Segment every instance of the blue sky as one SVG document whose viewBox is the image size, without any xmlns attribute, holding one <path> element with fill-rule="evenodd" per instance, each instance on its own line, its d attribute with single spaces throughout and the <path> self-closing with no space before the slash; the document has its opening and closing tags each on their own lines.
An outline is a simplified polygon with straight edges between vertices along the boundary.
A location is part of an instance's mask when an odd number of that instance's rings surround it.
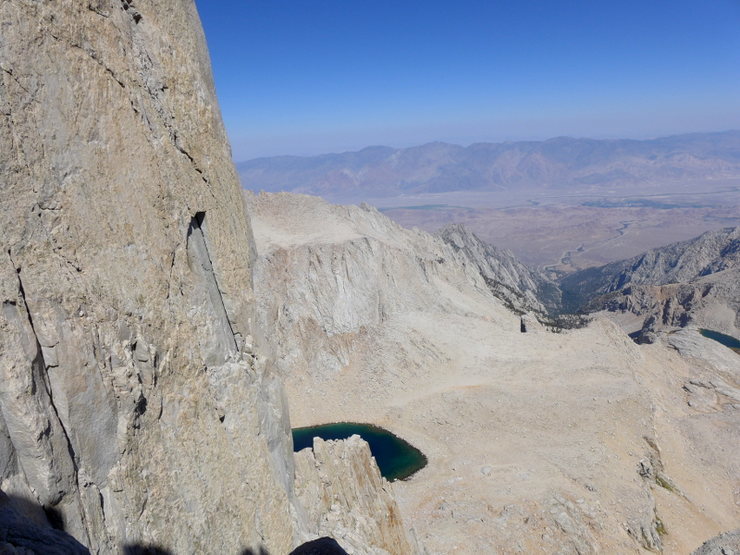
<svg viewBox="0 0 740 555">
<path fill-rule="evenodd" d="M 740 0 L 619 0 L 488 0 L 427 1 L 345 0 L 196 0 L 208 42 L 221 107 L 236 161 L 278 154 L 310 154 L 354 150 L 370 145 L 408 146 L 436 140 L 467 144 L 478 141 L 538 139 L 560 136 L 643 138 L 675 133 L 740 128 Z"/>
</svg>

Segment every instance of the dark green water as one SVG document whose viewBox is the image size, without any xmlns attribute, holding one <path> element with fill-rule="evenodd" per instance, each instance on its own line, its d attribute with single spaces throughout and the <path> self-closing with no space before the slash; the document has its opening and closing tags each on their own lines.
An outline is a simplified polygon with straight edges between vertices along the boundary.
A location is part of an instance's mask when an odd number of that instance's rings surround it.
<svg viewBox="0 0 740 555">
<path fill-rule="evenodd" d="M 740 340 L 728 335 L 723 334 L 712 330 L 704 329 L 699 329 L 700 333 L 705 337 L 715 340 L 723 345 L 732 349 L 740 354 Z"/>
<path fill-rule="evenodd" d="M 422 468 L 427 465 L 427 458 L 422 452 L 404 440 L 384 429 L 373 425 L 357 423 L 333 423 L 313 427 L 295 428 L 292 431 L 294 451 L 299 451 L 307 447 L 312 447 L 314 437 L 319 437 L 325 440 L 345 439 L 355 434 L 359 435 L 367 442 L 383 476 L 390 481 L 407 478 Z"/>
</svg>

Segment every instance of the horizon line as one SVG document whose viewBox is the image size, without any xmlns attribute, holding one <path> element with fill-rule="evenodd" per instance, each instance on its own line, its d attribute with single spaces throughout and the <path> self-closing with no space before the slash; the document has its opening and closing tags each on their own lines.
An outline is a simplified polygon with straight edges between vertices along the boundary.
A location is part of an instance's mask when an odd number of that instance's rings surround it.
<svg viewBox="0 0 740 555">
<path fill-rule="evenodd" d="M 300 158 L 304 159 L 359 153 L 371 149 L 407 150 L 437 144 L 466 148 L 476 145 L 490 144 L 497 145 L 524 143 L 542 143 L 561 139 L 603 141 L 625 141 L 644 142 L 694 135 L 715 135 L 731 133 L 740 133 L 740 129 L 731 128 L 717 131 L 691 131 L 653 136 L 645 138 L 618 137 L 610 138 L 599 138 L 584 136 L 558 135 L 542 139 L 531 139 L 496 141 L 476 141 L 464 144 L 435 140 L 404 147 L 397 147 L 380 144 L 373 144 L 357 149 L 350 149 L 339 151 L 333 151 L 310 155 L 292 154 L 280 154 L 269 156 L 261 156 L 240 160 L 233 159 L 235 165 L 262 160 L 278 158 Z"/>
</svg>

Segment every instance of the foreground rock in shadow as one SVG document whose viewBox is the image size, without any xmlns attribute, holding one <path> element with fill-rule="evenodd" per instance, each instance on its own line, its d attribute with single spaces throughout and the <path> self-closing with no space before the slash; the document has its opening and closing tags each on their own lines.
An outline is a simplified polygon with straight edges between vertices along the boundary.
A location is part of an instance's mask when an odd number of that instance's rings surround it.
<svg viewBox="0 0 740 555">
<path fill-rule="evenodd" d="M 15 553 L 23 554 L 28 553 L 42 553 L 52 555 L 80 555 L 89 554 L 89 550 L 65 532 L 50 527 L 41 508 L 36 506 L 21 498 L 13 499 L 0 491 L 0 553 L 11 555 Z"/>
<path fill-rule="evenodd" d="M 347 553 L 333 538 L 323 537 L 305 543 L 296 548 L 290 555 L 347 555 Z"/>
</svg>

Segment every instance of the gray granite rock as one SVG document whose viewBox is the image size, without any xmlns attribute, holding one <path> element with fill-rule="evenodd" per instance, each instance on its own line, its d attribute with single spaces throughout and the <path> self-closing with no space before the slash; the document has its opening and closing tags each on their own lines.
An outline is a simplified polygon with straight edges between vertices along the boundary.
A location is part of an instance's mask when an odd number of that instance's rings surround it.
<svg viewBox="0 0 740 555">
<path fill-rule="evenodd" d="M 113 552 L 123 544 L 156 543 L 176 552 L 230 552 L 263 545 L 274 552 L 287 552 L 295 545 L 289 424 L 280 386 L 244 340 L 252 334 L 251 234 L 214 91 L 206 45 L 193 0 L 150 2 L 108 0 L 40 2 L 20 0 L 0 3 L 0 147 L 2 248 L 0 252 L 0 451 L 0 488 L 59 512 L 69 533 L 96 552 Z"/>
<path fill-rule="evenodd" d="M 450 224 L 436 234 L 456 250 L 461 252 L 471 264 L 477 267 L 493 294 L 505 302 L 515 312 L 535 312 L 541 314 L 558 308 L 560 301 L 560 293 L 556 285 L 539 272 L 526 267 L 508 249 L 501 249 L 483 242 L 472 232 L 460 224 Z"/>
<path fill-rule="evenodd" d="M 314 528 L 318 527 L 318 534 L 335 538 L 349 555 L 363 553 L 378 555 L 389 553 L 415 553 L 420 550 L 409 541 L 403 527 L 397 504 L 393 497 L 391 486 L 381 475 L 367 443 L 356 434 L 346 440 L 340 441 L 326 441 L 315 437 L 312 449 L 305 449 L 296 454 L 296 491 L 307 510 L 308 518 Z"/>
<path fill-rule="evenodd" d="M 305 537 L 319 534 L 294 493 L 294 473 L 287 408 L 281 384 L 264 355 L 268 330 L 255 326 L 252 277 L 254 253 L 252 236 L 215 95 L 205 41 L 193 0 L 150 2 L 108 0 L 43 2 L 21 0 L 0 3 L 0 173 L 4 179 L 0 188 L 0 445 L 0 490 L 52 514 L 71 536 L 94 552 L 236 553 L 241 551 L 287 553 Z M 33 549 L 13 539 L 26 533 L 23 524 L 11 519 L 0 540 L 3 548 Z M 42 540 L 57 536 L 44 522 Z M 367 486 L 359 494 L 374 498 L 378 492 Z M 386 516 L 364 513 L 367 523 Z"/>
<path fill-rule="evenodd" d="M 740 529 L 723 533 L 708 540 L 693 552 L 693 555 L 735 555 L 740 554 Z"/>
</svg>

